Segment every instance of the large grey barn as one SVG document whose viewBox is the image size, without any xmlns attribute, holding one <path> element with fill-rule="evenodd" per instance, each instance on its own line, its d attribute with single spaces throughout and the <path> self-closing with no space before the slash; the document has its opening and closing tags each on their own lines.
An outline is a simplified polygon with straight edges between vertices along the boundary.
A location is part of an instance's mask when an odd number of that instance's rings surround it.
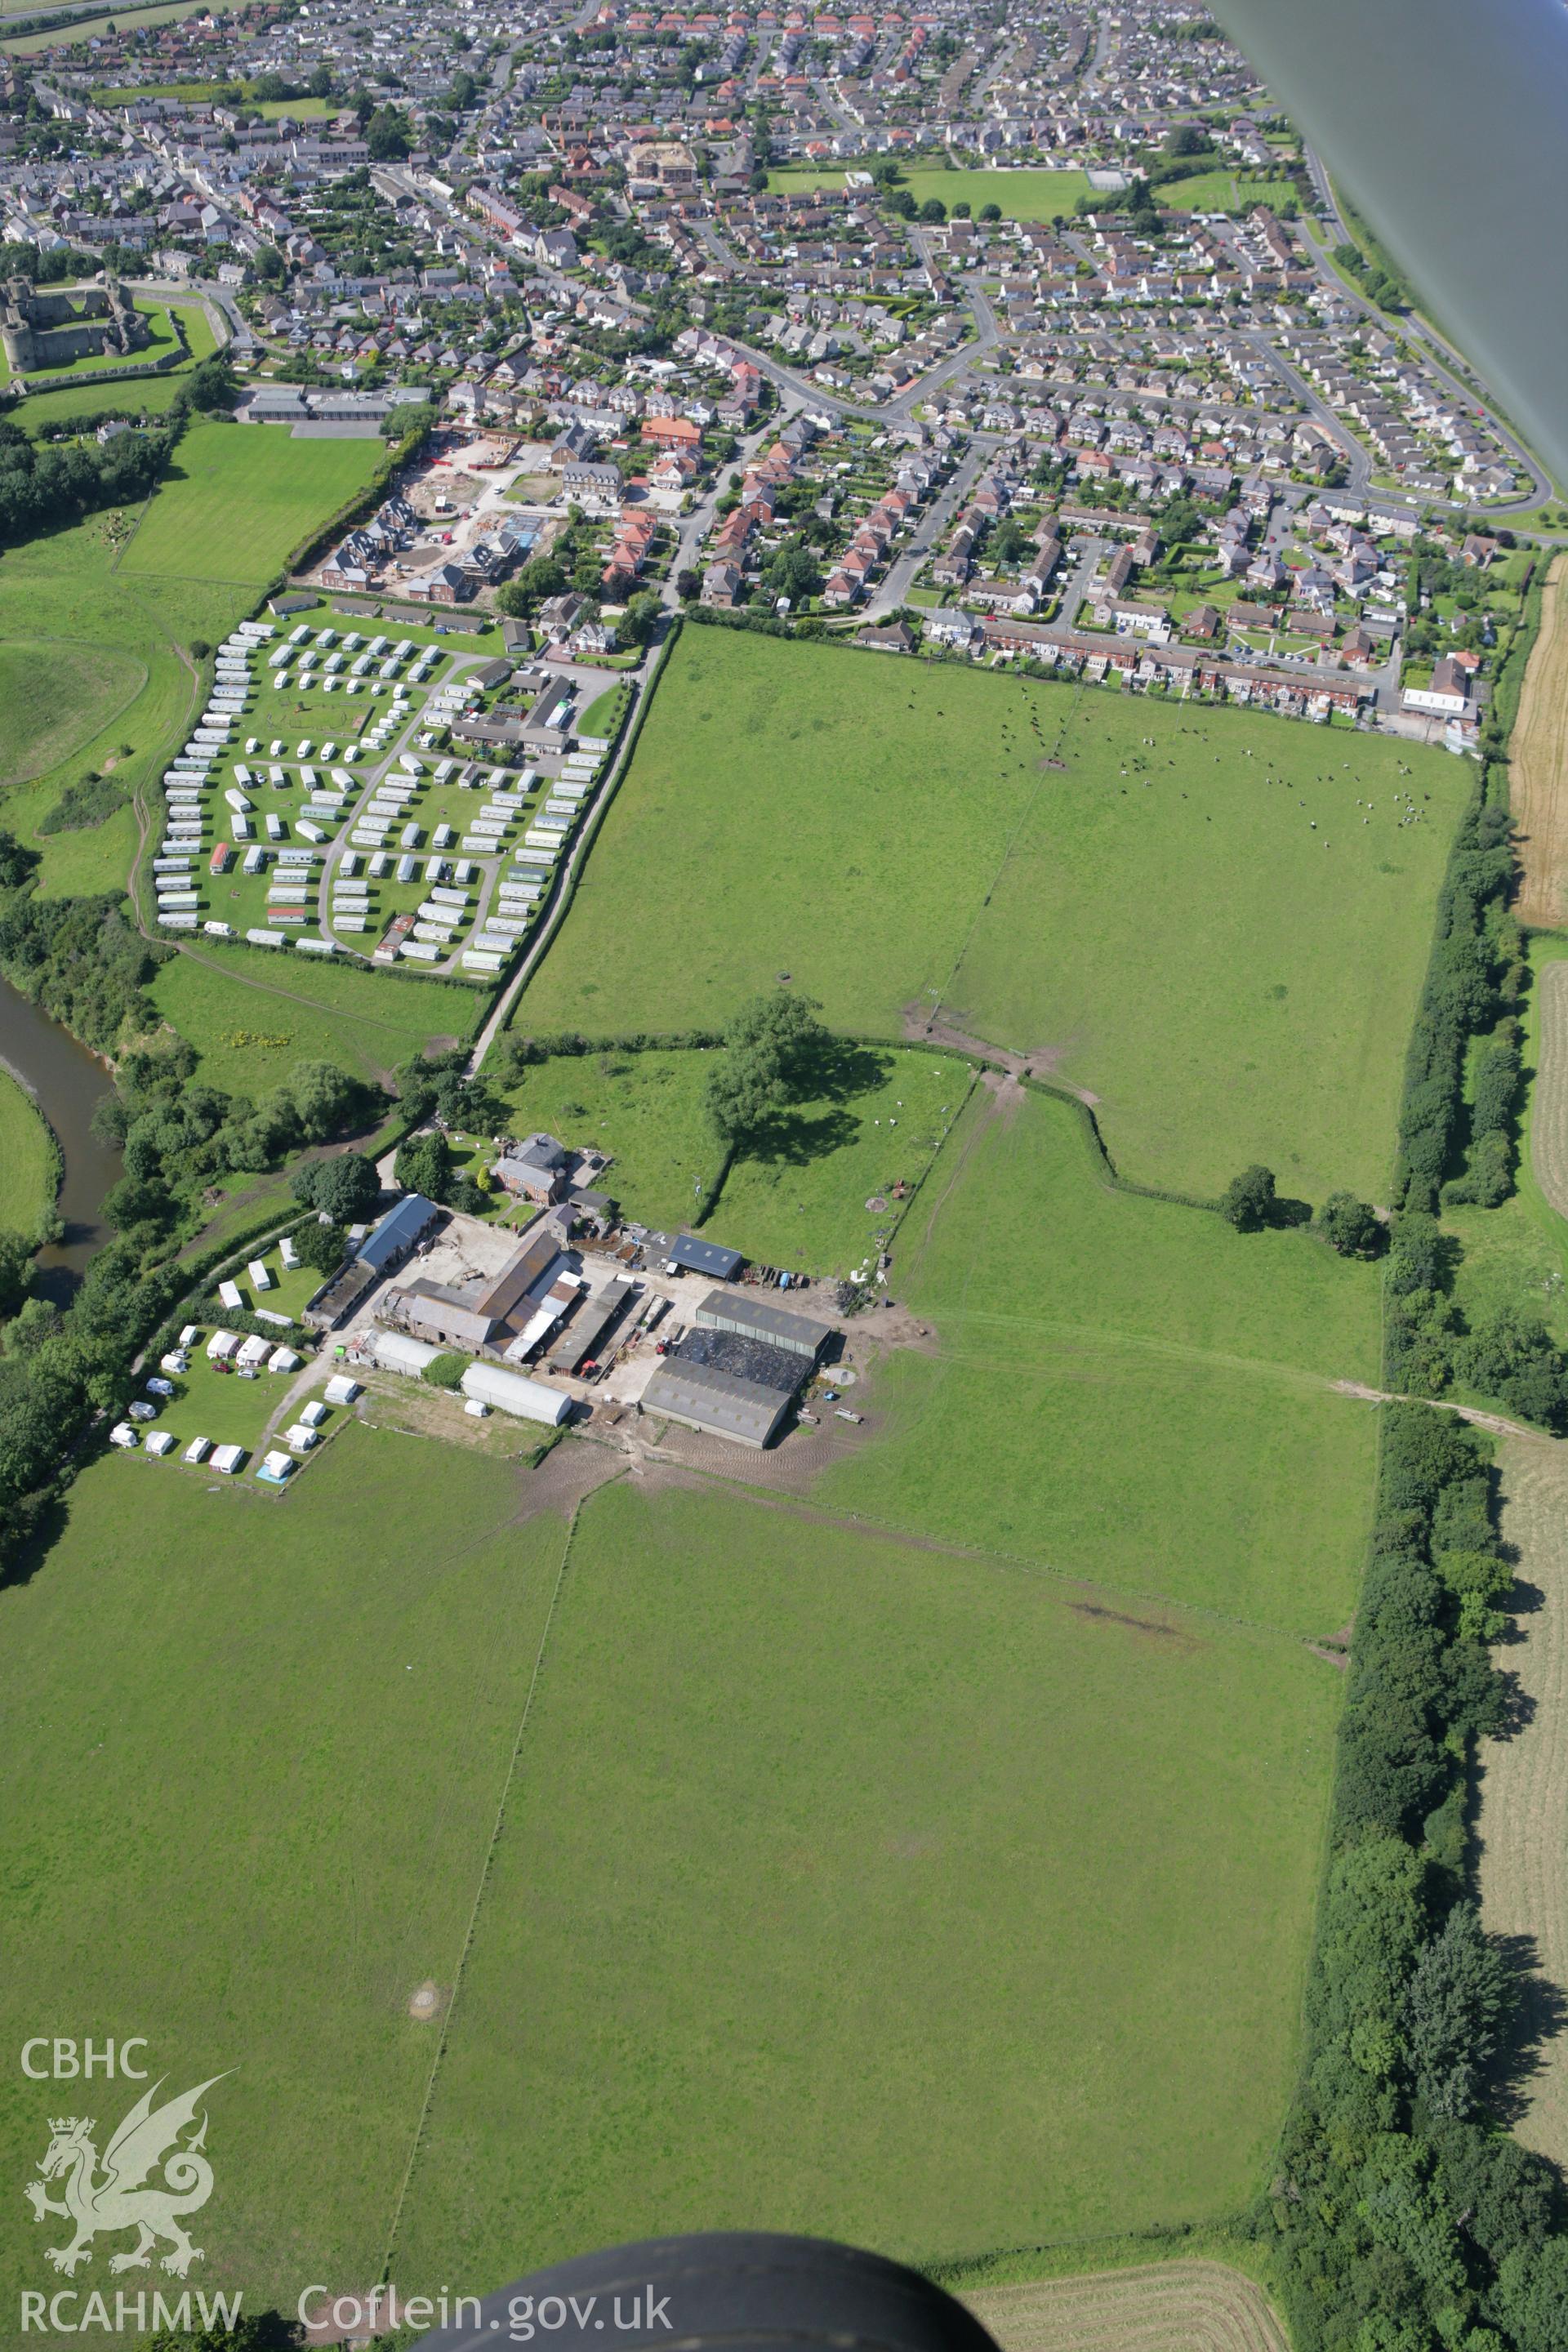
<svg viewBox="0 0 1568 2352">
<path fill-rule="evenodd" d="M 700 1307 L 692 1328 L 656 1370 L 642 1396 L 643 1409 L 693 1428 L 761 1449 L 773 1441 L 831 1333 L 831 1327 L 750 1298 L 742 1291 L 713 1291 Z"/>
</svg>

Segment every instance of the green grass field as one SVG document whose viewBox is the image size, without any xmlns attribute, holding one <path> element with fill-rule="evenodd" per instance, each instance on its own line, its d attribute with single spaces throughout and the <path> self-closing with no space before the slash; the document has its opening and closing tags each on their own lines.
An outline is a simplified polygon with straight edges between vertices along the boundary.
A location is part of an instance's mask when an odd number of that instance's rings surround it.
<svg viewBox="0 0 1568 2352">
<path fill-rule="evenodd" d="M 109 410 L 139 415 L 158 416 L 166 413 L 183 388 L 182 372 L 174 370 L 154 378 L 135 378 L 122 384 L 86 383 L 27 395 L 12 413 L 12 419 L 32 433 Z"/>
<path fill-rule="evenodd" d="M 302 538 L 367 483 L 384 453 L 380 443 L 347 440 L 297 441 L 281 430 L 210 424 L 195 426 L 183 437 L 168 474 L 153 497 L 121 565 L 126 576 L 163 573 L 185 579 L 262 585 L 276 573 Z"/>
<path fill-rule="evenodd" d="M 0 786 L 25 781 L 68 758 L 77 746 L 91 740 L 139 695 L 147 680 L 146 667 L 131 654 L 114 647 L 17 637 L 0 642 Z"/>
<path fill-rule="evenodd" d="M 129 15 L 110 13 L 95 16 L 73 18 L 68 26 L 0 40 L 0 50 L 24 56 L 99 39 L 117 26 L 122 29 L 149 27 L 203 13 L 203 0 L 167 0 L 164 5 L 134 8 Z M 236 0 L 234 14 L 242 14 L 248 0 Z"/>
<path fill-rule="evenodd" d="M 136 824 L 129 804 L 95 828 L 40 836 L 36 827 L 58 803 L 62 787 L 91 767 L 111 772 L 131 794 L 155 783 L 173 742 L 198 706 L 195 670 L 181 654 L 197 635 L 215 642 L 241 616 L 248 601 L 244 593 L 209 584 L 125 577 L 114 572 L 113 528 L 127 519 L 105 514 L 8 551 L 0 571 L 0 646 L 46 647 L 44 675 L 68 680 L 73 699 L 63 709 L 31 688 L 26 654 L 13 665 L 14 694 L 0 698 L 0 730 L 9 737 L 7 757 L 26 772 L 45 757 L 56 761 L 26 783 L 0 791 L 0 822 L 42 856 L 37 886 L 47 895 L 79 895 L 124 888 L 135 855 Z M 121 687 L 135 668 L 145 674 L 139 692 L 118 707 Z M 74 699 L 79 686 L 100 699 L 83 714 Z"/>
<path fill-rule="evenodd" d="M 1544 968 L 1563 959 L 1566 945 L 1562 935 L 1540 932 L 1525 934 L 1534 984 L 1523 1002 L 1525 1093 L 1521 1111 L 1516 1190 L 1494 1209 L 1444 1204 L 1443 1223 L 1459 1241 L 1464 1254 L 1455 1281 L 1455 1297 L 1471 1327 L 1507 1306 L 1541 1318 L 1560 1345 L 1568 1344 L 1568 1226 L 1542 1192 L 1533 1167 L 1531 1128 L 1534 1105 L 1533 1079 L 1541 1059 L 1539 985 Z"/>
<path fill-rule="evenodd" d="M 956 202 L 969 201 L 976 216 L 986 204 L 997 203 L 1005 218 L 1036 222 L 1051 219 L 1059 214 L 1071 219 L 1079 198 L 1093 194 L 1087 173 L 1078 169 L 969 169 L 905 164 L 900 184 L 921 204 L 934 195 L 951 209 Z M 789 166 L 769 172 L 769 192 L 799 194 L 844 186 L 845 169 Z"/>
<path fill-rule="evenodd" d="M 1435 891 L 1468 780 L 1444 754 L 1270 717 L 887 660 L 689 627 L 671 660 L 561 936 L 518 1008 L 519 1027 L 599 1032 L 723 1023 L 739 1001 L 789 971 L 844 1030 L 897 1036 L 905 1011 L 936 1004 L 970 1033 L 1027 1053 L 1096 1096 L 1110 1151 L 1133 1179 L 1212 1194 L 1250 1160 L 1274 1166 L 1286 1188 L 1315 1200 L 1340 1184 L 1384 1197 L 1405 1038 L 1425 967 Z M 698 902 L 682 919 L 657 876 L 691 886 Z M 1415 792 L 1422 824 L 1398 823 L 1394 785 Z"/>
<path fill-rule="evenodd" d="M 630 698 L 630 688 L 624 684 L 610 688 L 587 705 L 577 720 L 577 732 L 583 736 L 613 739 L 626 712 Z"/>
<path fill-rule="evenodd" d="M 406 2003 L 426 1979 L 450 1986 L 479 1883 L 563 1543 L 559 1517 L 515 1521 L 525 1489 L 518 1472 L 471 1454 L 454 1482 L 447 1450 L 349 1428 L 284 1496 L 134 1455 L 97 1464 L 70 1490 L 64 1532 L 38 1575 L 0 1594 L 18 1708 L 10 1753 L 30 1801 L 8 1811 L 0 1847 L 11 1958 L 3 1999 L 16 2039 L 69 2016 L 73 2032 L 147 2034 L 151 2064 L 176 2089 L 235 2069 L 211 2095 L 208 2144 L 220 2186 L 203 2218 L 201 2284 L 245 2288 L 247 2308 L 292 2301 L 307 2280 L 374 2278 L 430 2068 L 432 2028 L 410 2018 Z M 31 2173 L 60 2103 L 54 2084 L 26 2085 L 14 2068 L 0 2118 L 14 2172 Z M 49 2280 L 40 2231 L 16 2198 L 0 2223 L 9 2271 L 31 2285 Z M 121 2085 L 94 2087 L 100 2116 Z M 380 1507 L 385 1534 L 370 1535 L 366 1513 Z"/>
<path fill-rule="evenodd" d="M 1170 209 L 1187 212 L 1210 211 L 1235 214 L 1247 212 L 1260 205 L 1277 210 L 1294 191 L 1289 181 L 1270 182 L 1217 169 L 1162 184 L 1155 192 L 1160 204 Z"/>
<path fill-rule="evenodd" d="M 869 1213 L 867 1201 L 922 1181 L 967 1094 L 971 1076 L 961 1058 L 907 1051 L 852 1050 L 837 1052 L 817 1092 L 772 1122 L 733 1162 L 702 1230 L 757 1260 L 814 1274 L 847 1273 L 898 1213 L 898 1205 Z M 614 1155 L 605 1184 L 627 1217 L 659 1226 L 690 1223 L 698 1197 L 710 1192 L 722 1157 L 701 1108 L 710 1056 L 702 1052 L 611 1052 L 536 1064 L 507 1096 L 517 1130 L 541 1129 Z"/>
<path fill-rule="evenodd" d="M 260 1095 L 282 1081 L 294 1062 L 303 1058 L 330 1058 L 367 1076 L 385 1076 L 427 1044 L 460 1042 L 476 1026 L 483 1002 L 477 992 L 432 982 L 327 964 L 309 958 L 204 940 L 195 953 L 183 953 L 161 969 L 152 990 L 160 1013 L 200 1052 L 205 1079 L 228 1090 Z"/>
<path fill-rule="evenodd" d="M 393 2261 L 400 2281 L 470 2274 L 489 2284 L 582 2246 L 689 2227 L 802 2229 L 921 2259 L 1237 2210 L 1260 2175 L 1290 2080 L 1338 1679 L 1294 1643 L 1121 1603 L 990 1559 L 956 1559 L 713 1493 L 648 1496 L 623 1484 L 585 1505 Z"/>
<path fill-rule="evenodd" d="M 1352 1609 L 1372 1495 L 1376 1425 L 1368 1407 L 1331 1393 L 1333 1379 L 1375 1381 L 1380 1351 L 1377 1271 L 1342 1261 L 1306 1233 L 1237 1235 L 1217 1215 L 1131 1195 L 1104 1185 L 1073 1108 L 1030 1095 L 1014 1116 L 984 1117 L 978 1093 L 950 1152 L 902 1231 L 890 1279 L 896 1297 L 932 1321 L 933 1347 L 887 1357 L 865 1399 L 878 1417 L 874 1442 L 825 1475 L 816 1500 L 889 1528 L 987 1548 L 1074 1577 L 1310 1637 L 1335 1631 Z"/>
<path fill-rule="evenodd" d="M 51 1137 L 29 1093 L 0 1066 L 0 1229 L 33 1236 L 43 1215 L 54 1205 L 58 1162 Z"/>
</svg>

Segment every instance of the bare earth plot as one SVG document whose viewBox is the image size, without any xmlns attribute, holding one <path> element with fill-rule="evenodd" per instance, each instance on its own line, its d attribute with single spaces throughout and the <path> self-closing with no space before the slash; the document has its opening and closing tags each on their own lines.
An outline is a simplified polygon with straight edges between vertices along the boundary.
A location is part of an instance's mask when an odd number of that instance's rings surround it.
<svg viewBox="0 0 1568 2352">
<path fill-rule="evenodd" d="M 1511 803 L 1518 831 L 1524 877 L 1517 907 L 1524 923 L 1553 929 L 1565 919 L 1564 887 L 1568 881 L 1568 560 L 1560 555 L 1552 565 L 1543 593 L 1542 627 L 1528 665 L 1510 752 Z"/>
<path fill-rule="evenodd" d="M 995 2337 L 1003 2352 L 1288 2352 L 1288 2338 L 1259 2288 L 1244 2274 L 1220 2263 L 1196 2260 L 984 2290 L 963 2298 Z"/>
<path fill-rule="evenodd" d="M 1545 1990 L 1537 2009 L 1557 2006 L 1568 1992 L 1568 1446 L 1538 1438 L 1503 1441 L 1497 1453 L 1503 1494 L 1502 1532 L 1518 1552 L 1518 1574 L 1529 1603 L 1517 1619 L 1522 1640 L 1499 1654 L 1530 1703 L 1529 1718 L 1511 1738 L 1481 1743 L 1480 1885 L 1484 1923 L 1491 1932 L 1518 1941 Z M 1514 2127 L 1521 2141 L 1561 2165 L 1568 2160 L 1568 2032 L 1547 2024 L 1529 2077 L 1518 2086 L 1520 2109 Z"/>
<path fill-rule="evenodd" d="M 1532 1102 L 1531 1139 L 1532 1171 L 1544 1197 L 1559 1213 L 1568 1218 L 1568 962 L 1567 959 L 1546 965 L 1538 977 L 1539 1032 L 1539 1067 Z"/>
</svg>

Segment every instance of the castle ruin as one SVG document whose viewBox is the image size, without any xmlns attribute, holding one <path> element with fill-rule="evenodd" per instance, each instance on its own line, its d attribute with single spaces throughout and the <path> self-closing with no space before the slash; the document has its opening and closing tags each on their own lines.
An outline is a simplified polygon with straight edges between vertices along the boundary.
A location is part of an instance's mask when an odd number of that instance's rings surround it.
<svg viewBox="0 0 1568 2352">
<path fill-rule="evenodd" d="M 0 342 L 13 375 L 60 369 L 83 357 L 125 357 L 146 348 L 151 341 L 151 325 L 116 278 L 106 278 L 102 285 L 40 291 L 22 278 L 7 280 L 0 299 Z"/>
</svg>

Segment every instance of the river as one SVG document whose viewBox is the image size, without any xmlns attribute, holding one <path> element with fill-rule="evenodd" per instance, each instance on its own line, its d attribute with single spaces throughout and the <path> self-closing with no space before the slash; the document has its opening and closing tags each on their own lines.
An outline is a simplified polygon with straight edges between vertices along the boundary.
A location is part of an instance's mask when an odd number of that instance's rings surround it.
<svg viewBox="0 0 1568 2352">
<path fill-rule="evenodd" d="M 63 1154 L 64 1174 L 57 1209 L 65 1225 L 64 1240 L 39 1253 L 39 1293 L 63 1305 L 75 1288 L 90 1256 L 110 1237 L 100 1213 L 102 1199 L 123 1173 L 120 1153 L 94 1138 L 89 1125 L 97 1104 L 113 1090 L 110 1074 L 66 1031 L 0 977 L 0 1059 L 28 1087 L 53 1129 Z"/>
</svg>

